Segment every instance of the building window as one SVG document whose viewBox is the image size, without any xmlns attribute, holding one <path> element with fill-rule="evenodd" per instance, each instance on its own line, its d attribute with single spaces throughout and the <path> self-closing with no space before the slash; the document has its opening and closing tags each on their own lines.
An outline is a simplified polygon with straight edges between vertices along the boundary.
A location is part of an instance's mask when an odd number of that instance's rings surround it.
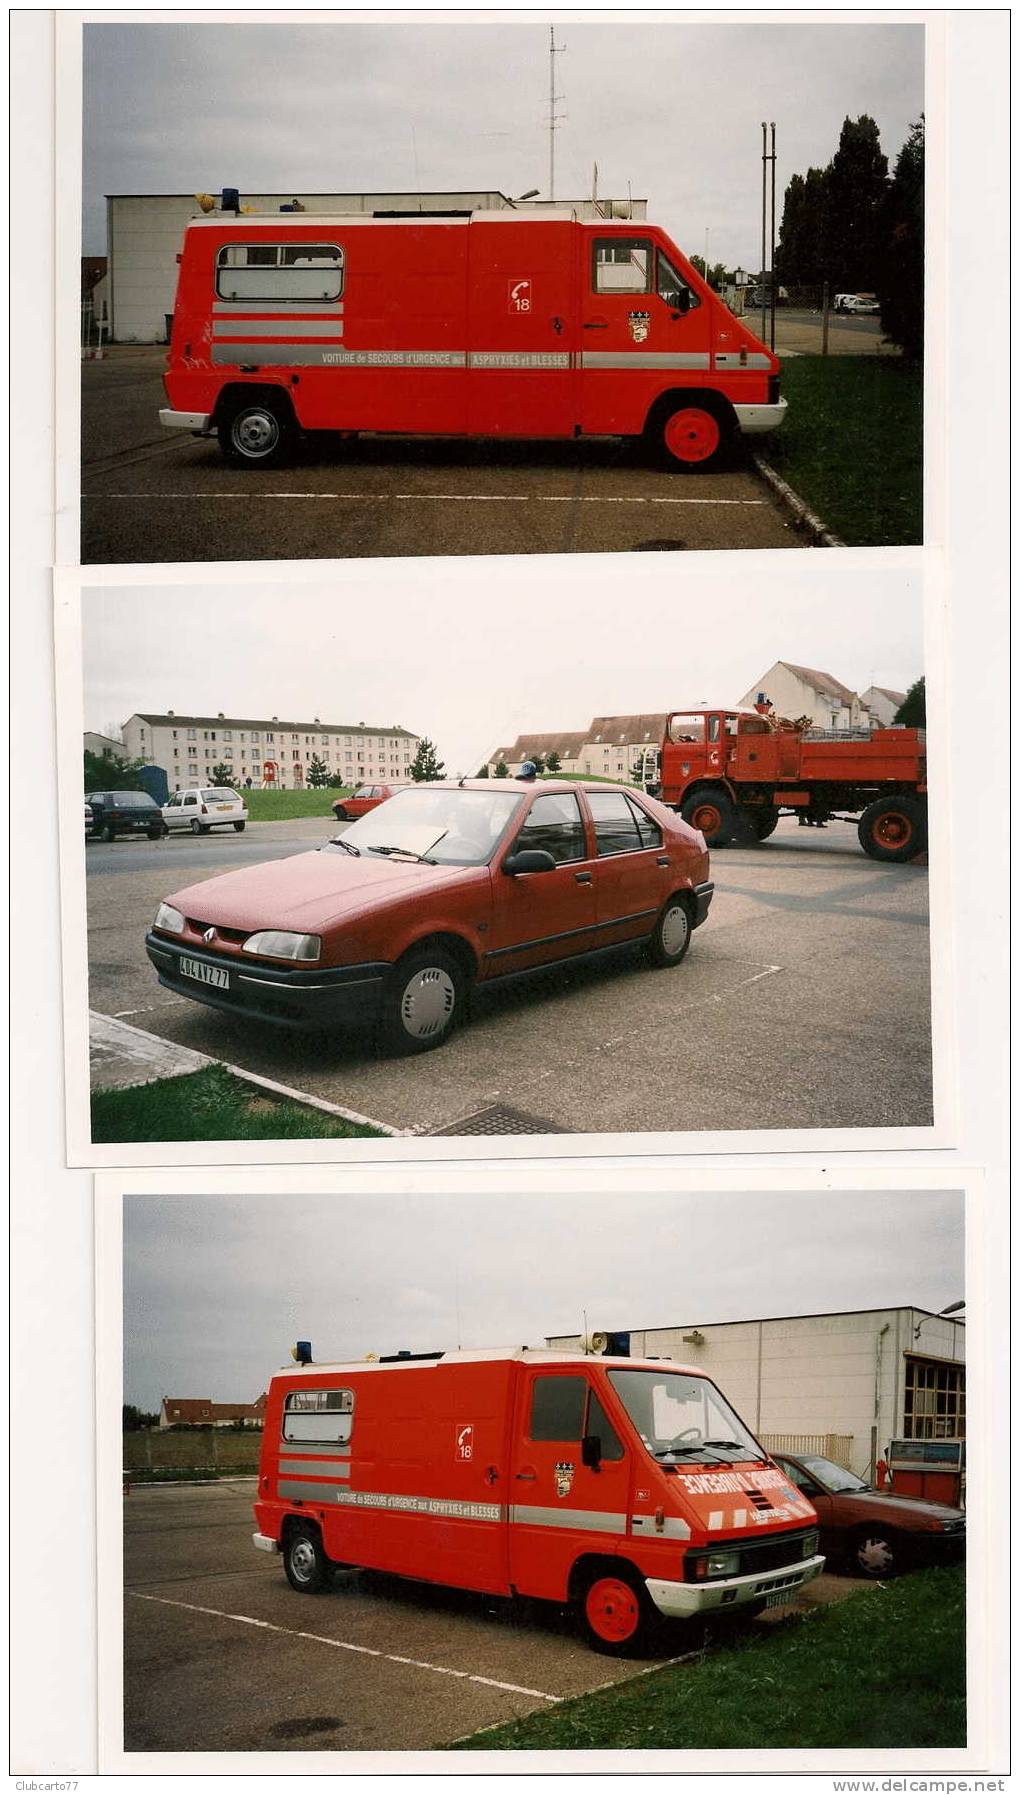
<svg viewBox="0 0 1020 1795">
<path fill-rule="evenodd" d="M 189 741 L 193 741 L 197 739 L 197 731 L 193 728 L 189 728 L 187 731 L 187 738 Z"/>
<path fill-rule="evenodd" d="M 911 1439 L 945 1439 L 965 1437 L 965 1367 L 955 1363 L 907 1357 L 904 1405 L 904 1437 Z"/>
</svg>

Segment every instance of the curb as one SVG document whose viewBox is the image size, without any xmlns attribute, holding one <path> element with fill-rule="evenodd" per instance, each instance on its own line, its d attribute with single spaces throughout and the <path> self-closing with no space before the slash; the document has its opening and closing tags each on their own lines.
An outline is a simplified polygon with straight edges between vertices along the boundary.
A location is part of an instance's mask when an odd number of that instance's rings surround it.
<svg viewBox="0 0 1020 1795">
<path fill-rule="evenodd" d="M 846 543 L 832 532 L 828 527 L 762 457 L 752 454 L 752 461 L 755 469 L 792 517 L 794 522 L 808 533 L 816 546 L 831 547 L 847 547 Z"/>
</svg>

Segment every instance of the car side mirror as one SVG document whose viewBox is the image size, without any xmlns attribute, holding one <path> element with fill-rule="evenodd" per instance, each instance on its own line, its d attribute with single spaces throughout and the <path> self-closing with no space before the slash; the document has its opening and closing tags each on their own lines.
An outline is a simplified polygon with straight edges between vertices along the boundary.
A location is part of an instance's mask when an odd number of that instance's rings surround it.
<svg viewBox="0 0 1020 1795">
<path fill-rule="evenodd" d="M 555 870 L 556 861 L 550 852 L 540 849 L 521 849 L 509 854 L 503 862 L 503 872 L 511 876 L 535 873 L 542 873 Z"/>
<path fill-rule="evenodd" d="M 585 1434 L 580 1441 L 582 1465 L 596 1471 L 600 1468 L 602 1456 L 601 1439 L 598 1434 Z"/>
</svg>

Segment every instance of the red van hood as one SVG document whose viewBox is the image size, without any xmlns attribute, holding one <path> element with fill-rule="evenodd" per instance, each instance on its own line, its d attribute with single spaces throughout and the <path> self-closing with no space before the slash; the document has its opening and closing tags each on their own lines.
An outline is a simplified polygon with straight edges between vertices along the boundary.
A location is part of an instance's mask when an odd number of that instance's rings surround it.
<svg viewBox="0 0 1020 1795">
<path fill-rule="evenodd" d="M 752 1461 L 741 1464 L 692 1466 L 678 1465 L 667 1481 L 675 1490 L 685 1516 L 703 1533 L 710 1544 L 714 1536 L 782 1527 L 788 1530 L 794 1523 L 806 1527 L 817 1521 L 816 1510 L 779 1468 Z"/>
<path fill-rule="evenodd" d="M 219 927 L 251 932 L 264 928 L 288 929 L 317 934 L 344 918 L 359 915 L 399 896 L 431 895 L 486 869 L 436 866 L 377 857 L 356 858 L 340 851 L 312 851 L 227 873 L 176 891 L 165 900 L 191 918 Z"/>
</svg>

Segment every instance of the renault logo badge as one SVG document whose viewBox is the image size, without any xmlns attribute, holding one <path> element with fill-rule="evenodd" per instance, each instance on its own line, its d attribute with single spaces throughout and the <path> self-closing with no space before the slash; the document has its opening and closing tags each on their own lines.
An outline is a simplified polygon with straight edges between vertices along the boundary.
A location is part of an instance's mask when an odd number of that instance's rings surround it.
<svg viewBox="0 0 1020 1795">
<path fill-rule="evenodd" d="M 203 932 L 203 939 L 205 943 L 209 944 L 215 939 L 215 928 L 211 926 Z"/>
</svg>

